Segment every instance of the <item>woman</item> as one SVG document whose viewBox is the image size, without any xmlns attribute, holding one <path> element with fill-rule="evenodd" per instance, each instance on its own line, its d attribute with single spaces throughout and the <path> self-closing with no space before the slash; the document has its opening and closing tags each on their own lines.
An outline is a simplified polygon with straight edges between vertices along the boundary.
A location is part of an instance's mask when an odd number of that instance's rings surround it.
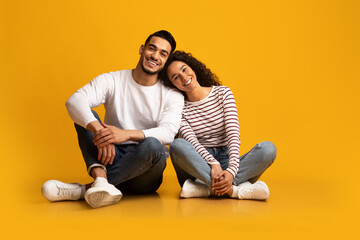
<svg viewBox="0 0 360 240">
<path fill-rule="evenodd" d="M 208 197 L 212 195 L 222 196 L 227 195 L 233 198 L 246 199 L 266 200 L 269 196 L 269 189 L 263 181 L 257 181 L 262 174 L 272 163 L 276 156 L 276 147 L 270 142 L 263 142 L 258 144 L 249 152 L 239 158 L 240 137 L 237 110 L 234 97 L 230 89 L 220 84 L 217 76 L 210 71 L 206 66 L 191 55 L 182 51 L 176 51 L 169 58 L 160 76 L 165 85 L 179 90 L 184 94 L 186 102 L 182 114 L 182 122 L 179 130 L 180 138 L 174 140 L 170 147 L 170 156 L 179 182 L 182 187 L 180 197 L 188 198 L 193 197 Z"/>
</svg>

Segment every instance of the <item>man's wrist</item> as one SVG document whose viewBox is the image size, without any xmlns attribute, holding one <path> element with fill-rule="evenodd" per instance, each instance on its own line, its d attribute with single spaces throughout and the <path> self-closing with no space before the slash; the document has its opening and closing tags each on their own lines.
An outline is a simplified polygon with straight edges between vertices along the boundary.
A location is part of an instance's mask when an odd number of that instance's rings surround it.
<svg viewBox="0 0 360 240">
<path fill-rule="evenodd" d="M 142 132 L 144 131 L 138 130 L 126 130 L 127 139 L 129 140 L 138 142 L 144 139 L 145 137 L 144 133 Z"/>
<path fill-rule="evenodd" d="M 98 131 L 104 128 L 99 121 L 93 121 L 89 123 L 86 127 L 86 129 L 94 133 L 94 134 Z"/>
</svg>

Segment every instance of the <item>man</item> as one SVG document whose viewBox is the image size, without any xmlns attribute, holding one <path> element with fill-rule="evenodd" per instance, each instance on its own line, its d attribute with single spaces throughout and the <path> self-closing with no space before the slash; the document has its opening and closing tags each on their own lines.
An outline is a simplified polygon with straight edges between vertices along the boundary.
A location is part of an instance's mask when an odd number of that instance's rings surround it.
<svg viewBox="0 0 360 240">
<path fill-rule="evenodd" d="M 162 175 L 165 168 L 168 155 L 162 146 L 171 143 L 180 125 L 181 113 L 184 102 L 182 94 L 164 86 L 158 78 L 158 74 L 164 66 L 169 56 L 176 49 L 176 43 L 173 37 L 169 32 L 163 30 L 151 34 L 140 48 L 140 59 L 135 69 L 112 72 L 100 75 L 76 92 L 67 100 L 66 105 L 70 116 L 75 123 L 75 127 L 78 134 L 79 145 L 88 169 L 88 173 L 95 179 L 92 184 L 82 185 L 77 183 L 69 184 L 54 180 L 47 181 L 42 188 L 42 195 L 50 201 L 73 200 L 85 199 L 90 206 L 95 208 L 117 203 L 122 198 L 122 192 L 141 193 L 154 193 L 162 183 Z M 106 110 L 104 124 L 91 108 L 95 107 L 104 104 Z"/>
</svg>

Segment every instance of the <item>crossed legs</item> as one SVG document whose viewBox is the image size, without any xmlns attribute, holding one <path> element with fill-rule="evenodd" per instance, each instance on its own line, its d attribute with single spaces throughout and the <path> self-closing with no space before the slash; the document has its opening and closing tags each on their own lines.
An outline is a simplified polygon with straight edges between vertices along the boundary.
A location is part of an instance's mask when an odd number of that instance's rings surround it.
<svg viewBox="0 0 360 240">
<path fill-rule="evenodd" d="M 100 207 L 116 203 L 121 199 L 122 195 L 121 191 L 125 192 L 145 194 L 155 192 L 160 186 L 162 182 L 162 175 L 166 165 L 166 156 L 164 148 L 157 139 L 150 137 L 144 139 L 137 144 L 119 145 L 115 145 L 115 157 L 113 163 L 106 166 L 100 164 L 97 159 L 98 153 L 97 147 L 93 143 L 93 133 L 75 123 L 75 126 L 78 136 L 79 145 L 89 173 L 94 178 L 94 182 L 86 185 L 76 184 L 68 184 L 53 180 L 48 181 L 43 185 L 42 192 L 45 198 L 51 201 L 70 200 L 76 200 L 85 198 L 91 207 Z M 96 118 L 100 121 L 97 114 L 93 112 Z"/>
<path fill-rule="evenodd" d="M 192 144 L 183 139 L 180 138 L 173 141 L 170 148 L 170 156 L 177 175 L 180 186 L 183 186 L 187 179 L 193 180 L 198 179 L 209 188 L 211 188 L 211 168 L 198 153 L 197 153 Z M 255 184 L 264 171 L 272 164 L 276 156 L 276 148 L 273 143 L 266 141 L 258 144 L 247 153 L 241 156 L 240 159 L 239 169 L 233 181 L 233 186 L 238 186 L 245 182 L 242 186 L 246 185 L 250 186 L 246 183 Z M 214 154 L 211 148 L 207 150 L 216 158 L 218 154 L 223 155 L 218 159 L 223 169 L 226 169 L 228 164 L 228 159 L 224 158 L 225 152 L 222 152 Z"/>
</svg>

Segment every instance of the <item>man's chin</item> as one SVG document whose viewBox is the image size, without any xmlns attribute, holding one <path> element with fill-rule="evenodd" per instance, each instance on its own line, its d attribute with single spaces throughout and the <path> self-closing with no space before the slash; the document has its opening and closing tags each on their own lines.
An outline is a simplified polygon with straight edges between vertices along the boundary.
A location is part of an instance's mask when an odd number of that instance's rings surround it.
<svg viewBox="0 0 360 240">
<path fill-rule="evenodd" d="M 157 74 L 162 70 L 160 69 L 156 71 L 150 71 L 143 66 L 141 67 L 143 72 L 149 75 L 155 75 Z"/>
</svg>

